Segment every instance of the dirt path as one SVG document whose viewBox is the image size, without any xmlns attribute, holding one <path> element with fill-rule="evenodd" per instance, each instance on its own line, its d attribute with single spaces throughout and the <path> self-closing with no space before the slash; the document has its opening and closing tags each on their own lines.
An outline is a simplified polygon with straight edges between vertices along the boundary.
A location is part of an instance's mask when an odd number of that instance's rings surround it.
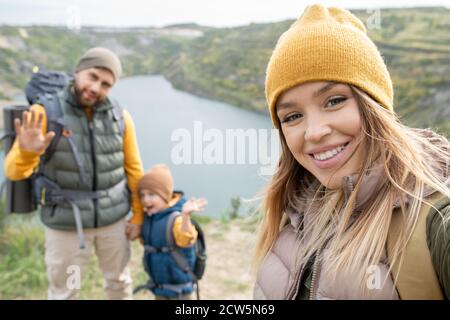
<svg viewBox="0 0 450 320">
<path fill-rule="evenodd" d="M 214 221 L 209 224 L 205 230 L 208 241 L 208 263 L 204 278 L 200 285 L 203 299 L 251 299 L 254 281 L 254 276 L 251 269 L 251 264 L 255 239 L 255 234 L 242 228 L 242 224 L 238 221 L 232 222 L 226 227 L 219 221 Z"/>
</svg>

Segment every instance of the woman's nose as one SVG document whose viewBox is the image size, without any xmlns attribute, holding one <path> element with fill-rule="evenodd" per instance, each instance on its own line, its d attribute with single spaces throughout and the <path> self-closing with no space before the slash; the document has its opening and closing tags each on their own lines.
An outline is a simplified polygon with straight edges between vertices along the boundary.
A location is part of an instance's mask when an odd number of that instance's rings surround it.
<svg viewBox="0 0 450 320">
<path fill-rule="evenodd" d="M 320 141 L 323 137 L 331 133 L 331 129 L 329 125 L 324 120 L 319 117 L 317 117 L 308 121 L 307 120 L 307 125 L 305 130 L 304 135 L 305 140 L 310 141 L 316 142 Z"/>
</svg>

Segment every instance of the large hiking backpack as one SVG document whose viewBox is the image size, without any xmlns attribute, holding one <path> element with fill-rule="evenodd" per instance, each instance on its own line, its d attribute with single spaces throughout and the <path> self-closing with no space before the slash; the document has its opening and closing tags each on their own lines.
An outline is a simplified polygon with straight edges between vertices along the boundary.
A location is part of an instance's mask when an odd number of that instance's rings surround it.
<svg viewBox="0 0 450 320">
<path fill-rule="evenodd" d="M 14 127 L 14 120 L 21 117 L 23 112 L 29 109 L 32 104 L 40 104 L 45 107 L 47 116 L 47 125 L 48 131 L 55 131 L 55 137 L 47 150 L 45 154 L 45 159 L 49 160 L 57 145 L 62 132 L 62 126 L 56 120 L 61 114 L 59 103 L 55 97 L 56 93 L 64 88 L 69 82 L 71 77 L 63 72 L 49 71 L 44 69 L 40 71 L 36 66 L 25 90 L 25 95 L 29 105 L 15 105 L 4 107 L 4 125 L 5 135 L 0 139 L 4 141 L 4 149 L 5 155 L 9 152 L 14 142 L 16 135 Z M 33 193 L 33 179 L 30 177 L 26 179 L 18 181 L 12 181 L 7 178 L 1 188 L 6 188 L 6 213 L 29 213 L 34 212 L 37 208 L 38 202 Z"/>
<path fill-rule="evenodd" d="M 28 110 L 32 104 L 41 104 L 45 109 L 47 121 L 47 131 L 54 131 L 55 135 L 52 141 L 41 158 L 39 167 L 29 178 L 18 181 L 13 181 L 6 179 L 3 186 L 6 187 L 6 213 L 30 213 L 35 211 L 40 203 L 40 197 L 39 190 L 42 186 L 59 191 L 59 187 L 51 185 L 52 181 L 45 181 L 45 179 L 37 179 L 43 175 L 44 164 L 50 160 L 63 134 L 64 124 L 63 114 L 57 93 L 66 87 L 73 78 L 65 73 L 56 71 L 40 70 L 36 68 L 33 72 L 31 78 L 26 87 L 25 92 L 29 105 L 11 106 L 4 108 L 4 121 L 5 135 L 0 139 L 5 140 L 4 147 L 5 154 L 7 154 L 13 145 L 15 139 L 14 118 L 21 118 L 23 111 Z M 114 118 L 119 124 L 120 133 L 123 135 L 125 128 L 123 116 L 123 109 L 114 101 L 112 101 Z M 80 172 L 80 178 L 84 177 L 83 165 L 78 155 L 75 144 L 69 136 L 64 138 L 68 139 Z M 84 247 L 81 222 L 79 215 L 78 208 L 73 207 L 77 224 L 76 228 L 80 236 L 80 247 Z M 76 196 L 84 196 L 81 193 Z M 91 196 L 96 197 L 93 193 Z"/>
<path fill-rule="evenodd" d="M 197 231 L 198 234 L 197 239 L 193 246 L 195 251 L 195 262 L 193 270 L 190 268 L 188 261 L 184 255 L 179 251 L 180 247 L 177 246 L 173 235 L 173 226 L 175 219 L 182 213 L 178 212 L 173 212 L 169 216 L 165 231 L 167 247 L 157 248 L 146 245 L 144 248 L 146 253 L 150 253 L 160 251 L 164 251 L 169 252 L 176 263 L 177 263 L 178 267 L 191 276 L 196 292 L 197 298 L 199 301 L 200 297 L 199 280 L 203 277 L 206 265 L 207 254 L 206 253 L 206 242 L 204 233 L 198 222 L 191 218 L 191 222 Z M 151 277 L 149 270 L 146 270 L 149 276 L 149 280 L 146 284 L 136 287 L 132 293 L 136 293 L 144 289 L 150 290 L 156 286 Z M 158 285 L 176 291 L 177 289 L 177 285 L 164 285 Z M 145 262 L 145 255 L 144 260 Z"/>
</svg>

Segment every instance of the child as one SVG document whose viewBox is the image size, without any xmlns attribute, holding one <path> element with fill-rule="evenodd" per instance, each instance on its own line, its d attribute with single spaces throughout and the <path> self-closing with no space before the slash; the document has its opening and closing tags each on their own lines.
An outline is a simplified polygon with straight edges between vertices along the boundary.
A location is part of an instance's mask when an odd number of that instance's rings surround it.
<svg viewBox="0 0 450 320">
<path fill-rule="evenodd" d="M 175 218 L 172 230 L 173 236 L 179 252 L 187 259 L 191 271 L 195 263 L 195 252 L 192 246 L 197 238 L 197 232 L 190 219 L 192 212 L 203 211 L 207 203 L 206 199 L 191 199 L 186 202 L 182 192 L 174 192 L 172 175 L 168 167 L 162 163 L 152 167 L 139 182 L 139 191 L 142 205 L 146 214 L 143 226 L 142 235 L 145 248 L 144 261 L 145 268 L 150 277 L 150 289 L 157 300 L 190 299 L 194 288 L 193 278 L 178 266 L 170 252 L 165 250 L 168 245 L 166 239 L 166 230 L 170 215 L 174 212 L 182 213 Z"/>
<path fill-rule="evenodd" d="M 390 76 L 379 52 L 373 42 L 367 37 L 364 24 L 347 10 L 314 5 L 307 8 L 304 13 L 280 38 L 269 62 L 266 78 L 266 95 L 273 124 L 280 132 L 282 151 L 277 169 L 266 192 L 256 258 L 259 270 L 253 297 L 260 299 L 436 299 L 450 298 L 450 182 L 449 175 L 450 145 L 447 139 L 429 130 L 409 128 L 401 124 L 393 110 L 393 88 Z"/>
</svg>

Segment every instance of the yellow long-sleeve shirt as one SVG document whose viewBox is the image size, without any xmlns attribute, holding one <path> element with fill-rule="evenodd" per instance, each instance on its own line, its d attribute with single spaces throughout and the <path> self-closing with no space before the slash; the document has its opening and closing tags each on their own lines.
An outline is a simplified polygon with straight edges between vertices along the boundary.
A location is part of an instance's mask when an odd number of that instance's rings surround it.
<svg viewBox="0 0 450 320">
<path fill-rule="evenodd" d="M 182 216 L 177 216 L 174 222 L 173 229 L 173 233 L 176 244 L 180 247 L 187 247 L 194 244 L 197 238 L 198 234 L 198 233 L 194 226 L 190 223 L 189 226 L 189 231 L 185 232 L 182 229 Z"/>
<path fill-rule="evenodd" d="M 123 111 L 125 127 L 123 139 L 124 164 L 124 168 L 128 181 L 128 185 L 131 191 L 131 208 L 133 215 L 130 221 L 135 224 L 142 224 L 144 216 L 138 192 L 138 184 L 143 175 L 143 168 L 136 137 L 134 123 L 129 113 L 125 110 Z M 11 180 L 21 180 L 30 177 L 39 164 L 40 158 L 40 154 L 20 149 L 17 139 L 16 139 L 11 149 L 8 153 L 5 160 L 5 173 L 7 178 Z M 43 113 L 43 120 L 42 131 L 44 135 L 47 133 L 47 122 L 45 110 L 43 106 L 36 104 L 29 109 L 35 111 L 37 115 Z M 84 110 L 88 118 L 92 117 L 92 108 L 85 108 Z"/>
<path fill-rule="evenodd" d="M 183 216 L 177 216 L 174 221 L 172 231 L 176 244 L 180 247 L 187 247 L 194 244 L 197 238 L 198 233 L 194 226 L 189 221 L 188 227 L 188 231 L 183 231 L 182 228 Z M 182 195 L 177 192 L 169 203 L 169 207 L 173 206 L 180 200 Z"/>
</svg>

